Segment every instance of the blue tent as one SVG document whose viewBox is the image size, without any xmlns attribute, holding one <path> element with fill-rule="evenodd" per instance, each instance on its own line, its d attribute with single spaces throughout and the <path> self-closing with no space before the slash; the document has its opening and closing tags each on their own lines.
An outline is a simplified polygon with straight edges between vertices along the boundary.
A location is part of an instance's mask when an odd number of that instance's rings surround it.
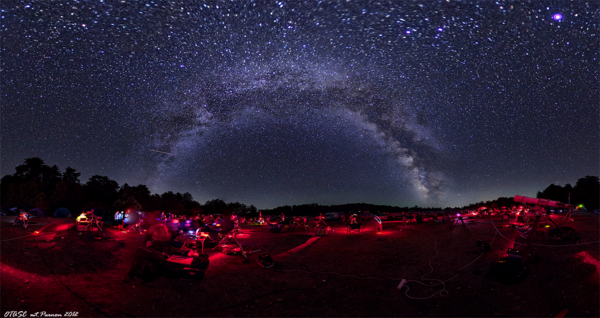
<svg viewBox="0 0 600 318">
<path fill-rule="evenodd" d="M 32 216 L 41 217 L 45 217 L 45 216 L 42 210 L 38 208 L 34 208 L 30 210 L 27 213 Z"/>
<path fill-rule="evenodd" d="M 54 216 L 57 217 L 72 217 L 69 210 L 67 208 L 61 207 L 62 208 L 58 208 L 54 213 Z"/>
</svg>

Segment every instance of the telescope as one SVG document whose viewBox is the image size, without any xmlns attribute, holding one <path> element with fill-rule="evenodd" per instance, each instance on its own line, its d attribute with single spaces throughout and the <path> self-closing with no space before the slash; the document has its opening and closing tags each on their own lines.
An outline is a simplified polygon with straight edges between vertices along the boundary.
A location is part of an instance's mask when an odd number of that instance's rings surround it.
<svg viewBox="0 0 600 318">
<path fill-rule="evenodd" d="M 526 204 L 533 205 L 548 207 L 567 207 L 571 205 L 563 203 L 562 202 L 549 200 L 545 199 L 533 198 L 517 195 L 514 197 L 514 201 Z"/>
</svg>

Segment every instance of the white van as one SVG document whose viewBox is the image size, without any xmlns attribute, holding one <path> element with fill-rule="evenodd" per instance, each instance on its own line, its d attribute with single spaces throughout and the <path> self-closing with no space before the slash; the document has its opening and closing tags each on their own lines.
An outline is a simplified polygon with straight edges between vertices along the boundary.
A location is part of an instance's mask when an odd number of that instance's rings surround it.
<svg viewBox="0 0 600 318">
<path fill-rule="evenodd" d="M 335 220 L 339 220 L 340 218 L 340 213 L 338 212 L 327 212 L 329 213 L 325 213 L 324 216 L 325 220 L 330 220 L 328 221 Z"/>
</svg>

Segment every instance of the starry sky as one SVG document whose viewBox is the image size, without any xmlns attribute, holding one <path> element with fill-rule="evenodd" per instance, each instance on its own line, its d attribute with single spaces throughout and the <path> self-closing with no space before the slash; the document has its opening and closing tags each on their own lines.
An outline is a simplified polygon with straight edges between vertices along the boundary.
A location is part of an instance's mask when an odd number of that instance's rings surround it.
<svg viewBox="0 0 600 318">
<path fill-rule="evenodd" d="M 200 203 L 217 198 L 264 208 L 308 203 L 333 204 L 362 202 L 400 206 L 456 206 L 517 195 L 533 196 L 551 184 L 574 184 L 580 177 L 599 174 L 599 1 L 581 1 L 287 1 L 9 1 L 1 1 L 2 72 L 1 175 L 11 174 L 24 159 L 36 156 L 64 171 L 68 165 L 81 172 L 82 183 L 96 173 L 128 185 L 146 184 L 153 193 L 188 192 Z"/>
</svg>

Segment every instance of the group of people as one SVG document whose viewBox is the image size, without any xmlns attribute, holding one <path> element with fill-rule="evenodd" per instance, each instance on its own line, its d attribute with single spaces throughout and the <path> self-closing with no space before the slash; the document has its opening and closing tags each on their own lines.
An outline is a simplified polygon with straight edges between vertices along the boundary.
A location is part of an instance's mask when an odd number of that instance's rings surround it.
<svg viewBox="0 0 600 318">
<path fill-rule="evenodd" d="M 198 236 L 202 232 L 219 232 L 226 221 L 224 215 L 197 215 L 193 217 L 165 217 L 164 213 L 156 212 L 149 212 L 144 219 L 148 228 L 144 242 L 148 246 L 160 251 L 164 251 L 171 243 L 178 236 L 185 233 L 194 233 Z M 240 220 L 237 216 L 233 215 L 229 224 L 233 223 L 233 231 L 240 231 Z"/>
</svg>

